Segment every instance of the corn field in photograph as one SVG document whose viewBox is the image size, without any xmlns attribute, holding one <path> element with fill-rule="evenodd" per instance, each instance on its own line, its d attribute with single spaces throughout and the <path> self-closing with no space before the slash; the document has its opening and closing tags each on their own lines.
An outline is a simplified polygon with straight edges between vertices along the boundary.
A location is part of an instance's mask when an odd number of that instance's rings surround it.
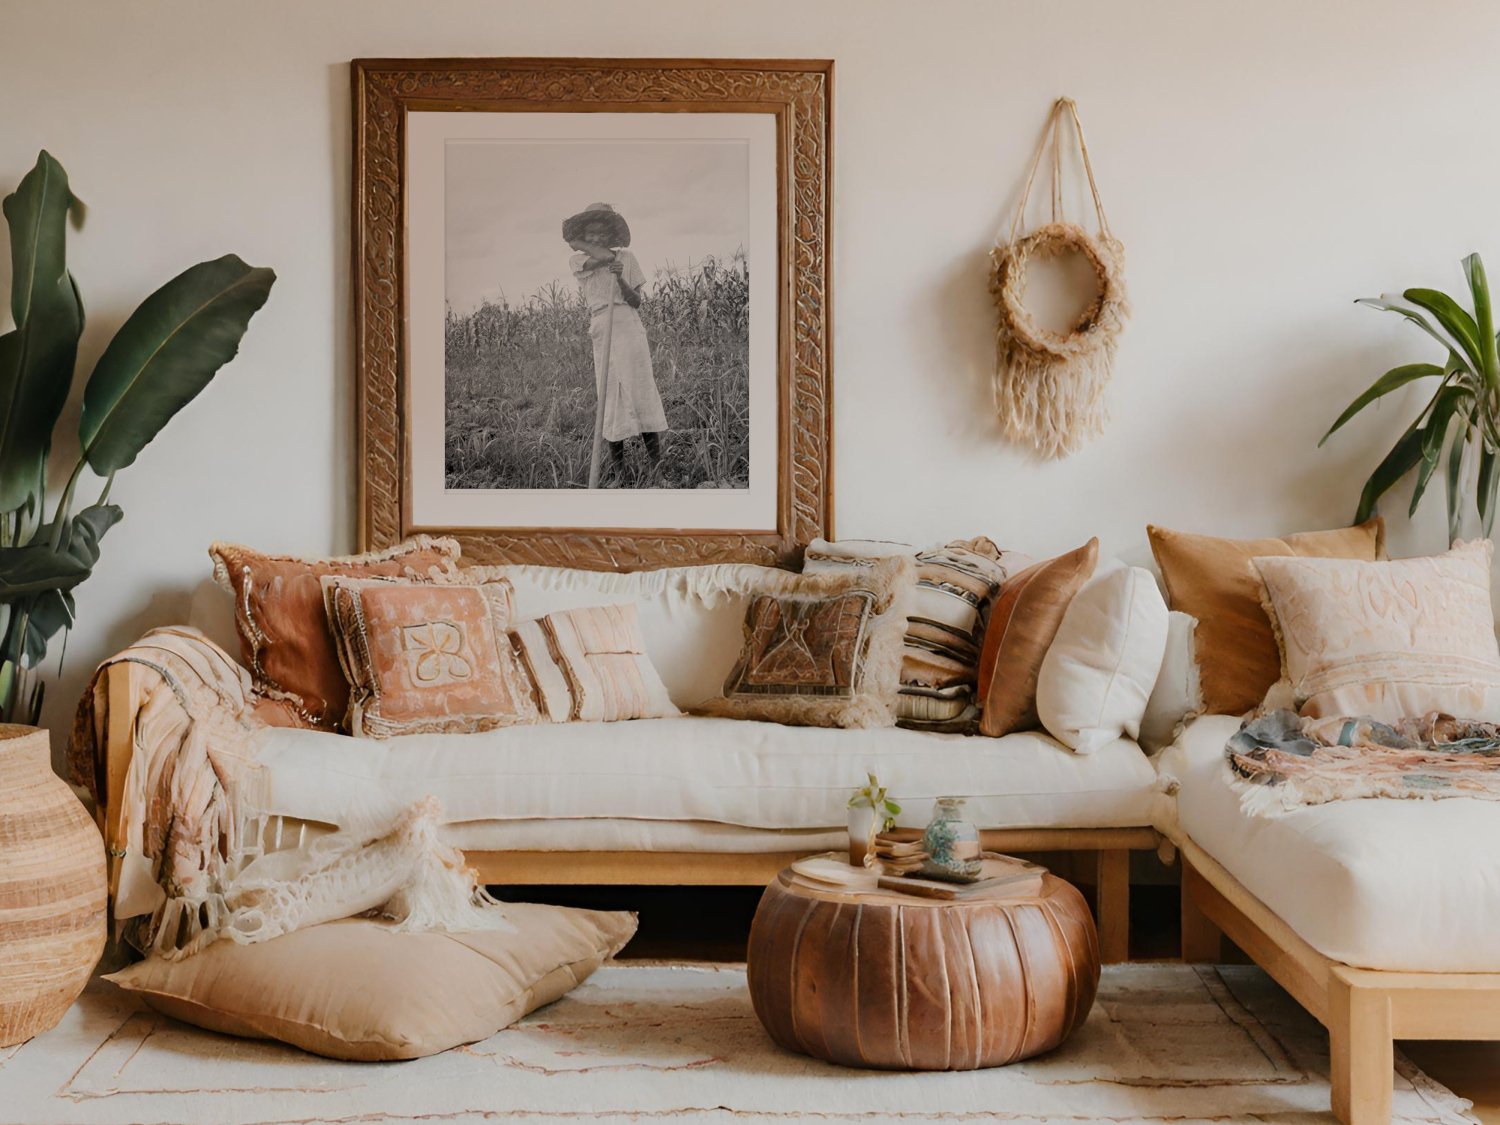
<svg viewBox="0 0 1500 1125">
<path fill-rule="evenodd" d="M 587 487 L 594 425 L 596 390 L 589 312 L 575 284 L 558 280 L 519 303 L 488 301 L 464 316 L 448 311 L 445 328 L 446 487 L 548 489 Z M 748 265 L 742 252 L 728 259 L 708 258 L 684 270 L 660 270 L 644 289 L 640 309 L 669 429 L 661 435 L 662 459 L 653 469 L 638 438 L 626 442 L 624 474 L 617 487 L 683 489 L 749 487 Z"/>
</svg>

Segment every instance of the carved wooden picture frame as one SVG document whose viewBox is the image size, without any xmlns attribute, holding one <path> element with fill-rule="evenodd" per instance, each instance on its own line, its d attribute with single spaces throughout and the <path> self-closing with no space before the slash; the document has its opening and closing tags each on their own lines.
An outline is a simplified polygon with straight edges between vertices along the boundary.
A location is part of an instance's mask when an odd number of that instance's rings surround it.
<svg viewBox="0 0 1500 1125">
<path fill-rule="evenodd" d="M 359 541 L 364 549 L 385 547 L 417 532 L 454 535 L 468 559 L 485 563 L 534 563 L 620 571 L 731 560 L 787 566 L 809 540 L 832 535 L 830 306 L 831 165 L 831 60 L 807 60 L 461 59 L 367 59 L 353 61 L 353 277 Z M 628 117 L 670 130 L 680 124 L 746 121 L 767 139 L 764 182 L 774 184 L 774 288 L 769 266 L 754 260 L 749 270 L 773 297 L 755 307 L 774 309 L 774 327 L 759 355 L 774 358 L 774 392 L 761 416 L 774 419 L 775 441 L 762 434 L 750 457 L 754 481 L 771 482 L 756 496 L 756 519 L 729 526 L 642 526 L 640 522 L 550 526 L 535 516 L 517 524 L 434 521 L 432 514 L 450 511 L 429 498 L 449 489 L 443 445 L 429 442 L 434 353 L 442 372 L 442 321 L 428 284 L 418 299 L 411 274 L 444 277 L 440 247 L 435 276 L 424 263 L 434 258 L 431 236 L 417 240 L 412 228 L 444 230 L 425 217 L 444 196 L 426 189 L 444 158 L 428 159 L 433 122 L 481 125 L 481 118 L 454 115 L 509 115 L 487 121 L 522 128 L 582 120 L 557 114 L 679 115 L 676 119 Z M 709 497 L 661 489 L 652 495 L 663 513 L 681 496 L 683 512 L 702 512 Z M 562 500 L 626 504 L 636 497 L 575 489 L 556 489 Z M 485 502 L 509 512 L 507 492 L 484 491 Z M 719 482 L 726 512 L 742 497 Z M 417 470 L 414 502 L 413 444 L 427 452 Z M 596 132 L 617 119 L 592 117 L 587 126 Z M 424 147 L 410 165 L 408 144 Z M 546 502 L 546 493 L 526 493 L 528 501 Z M 558 237 L 560 260 L 569 249 Z M 413 347 L 424 349 L 414 368 Z"/>
</svg>

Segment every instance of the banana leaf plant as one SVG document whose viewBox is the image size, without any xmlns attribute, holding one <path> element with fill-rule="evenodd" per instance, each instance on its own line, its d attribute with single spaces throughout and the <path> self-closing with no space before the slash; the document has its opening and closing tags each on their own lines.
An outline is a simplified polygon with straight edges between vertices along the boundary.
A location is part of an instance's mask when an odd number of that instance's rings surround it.
<svg viewBox="0 0 1500 1125">
<path fill-rule="evenodd" d="M 11 245 L 13 330 L 0 335 L 0 721 L 35 724 L 42 706 L 44 682 L 32 672 L 44 660 L 51 640 L 74 624 L 74 592 L 99 562 L 101 539 L 124 515 L 108 498 L 113 480 L 236 353 L 251 316 L 266 302 L 276 275 L 268 268 L 251 268 L 233 254 L 195 265 L 157 289 L 128 317 L 101 354 L 84 385 L 75 462 L 49 514 L 48 464 L 58 423 L 71 392 L 85 315 L 80 292 L 66 265 L 67 225 L 81 219 L 82 209 L 59 162 L 45 151 L 2 206 Z M 75 510 L 76 495 L 85 467 L 104 482 L 98 499 Z"/>
<path fill-rule="evenodd" d="M 1374 471 L 1362 491 L 1354 522 L 1362 522 L 1375 513 L 1379 499 L 1409 472 L 1417 472 L 1408 513 L 1414 515 L 1434 474 L 1443 465 L 1450 544 L 1459 536 L 1470 492 L 1486 537 L 1491 534 L 1495 518 L 1497 489 L 1500 485 L 1500 362 L 1491 299 L 1481 258 L 1477 252 L 1462 259 L 1473 311 L 1441 291 L 1421 288 L 1359 300 L 1359 304 L 1399 314 L 1430 336 L 1446 351 L 1446 362 L 1404 364 L 1386 372 L 1344 410 L 1319 445 L 1372 402 L 1423 378 L 1438 380 L 1432 395 Z"/>
</svg>

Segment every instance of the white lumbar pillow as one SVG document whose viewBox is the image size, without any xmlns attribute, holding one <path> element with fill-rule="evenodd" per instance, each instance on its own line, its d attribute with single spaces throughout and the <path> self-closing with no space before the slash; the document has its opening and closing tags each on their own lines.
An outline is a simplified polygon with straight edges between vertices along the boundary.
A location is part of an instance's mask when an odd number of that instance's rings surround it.
<svg viewBox="0 0 1500 1125">
<path fill-rule="evenodd" d="M 1168 610 L 1150 573 L 1140 568 L 1119 566 L 1097 573 L 1075 596 L 1043 661 L 1037 686 L 1037 708 L 1042 724 L 1051 735 L 1078 753 L 1091 753 L 1121 737 L 1138 738 L 1141 720 L 1163 661 L 1168 636 Z"/>
</svg>

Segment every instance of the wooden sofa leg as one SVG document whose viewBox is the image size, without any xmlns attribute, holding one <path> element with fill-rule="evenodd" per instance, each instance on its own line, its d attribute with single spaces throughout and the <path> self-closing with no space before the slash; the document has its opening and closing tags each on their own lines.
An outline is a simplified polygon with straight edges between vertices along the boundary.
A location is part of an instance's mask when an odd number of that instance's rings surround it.
<svg viewBox="0 0 1500 1125">
<path fill-rule="evenodd" d="M 1183 962 L 1216 964 L 1222 960 L 1223 933 L 1201 909 L 1196 896 L 1197 885 L 1201 878 L 1182 856 L 1181 861 L 1181 904 L 1180 915 L 1181 957 Z"/>
<path fill-rule="evenodd" d="M 1328 1029 L 1330 1036 L 1332 1111 L 1343 1125 L 1389 1125 L 1392 1099 L 1393 1045 L 1390 1000 L 1383 992 L 1357 986 L 1336 968 L 1329 979 Z"/>
<path fill-rule="evenodd" d="M 1097 854 L 1096 885 L 1098 925 L 1101 962 L 1105 964 L 1121 963 L 1128 960 L 1130 885 L 1130 852 L 1125 849 L 1101 849 Z"/>
</svg>

